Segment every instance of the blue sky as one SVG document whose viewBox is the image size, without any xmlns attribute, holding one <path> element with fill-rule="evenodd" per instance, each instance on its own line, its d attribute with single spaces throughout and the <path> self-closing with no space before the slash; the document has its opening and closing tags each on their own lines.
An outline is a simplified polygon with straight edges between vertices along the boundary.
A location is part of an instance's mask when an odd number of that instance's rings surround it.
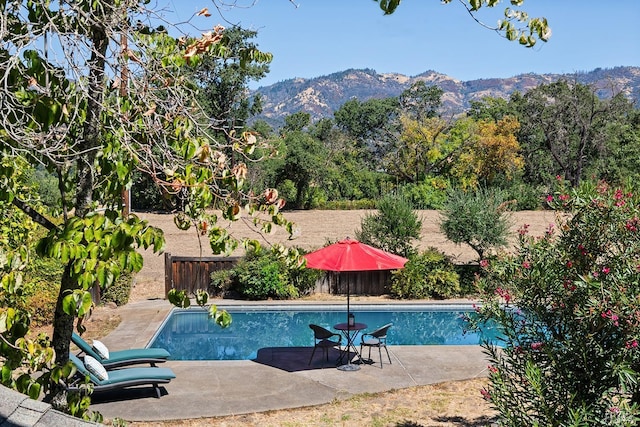
<svg viewBox="0 0 640 427">
<path fill-rule="evenodd" d="M 254 88 L 297 77 L 312 78 L 351 68 L 371 68 L 380 73 L 393 72 L 413 76 L 428 70 L 433 70 L 464 81 L 482 78 L 508 77 L 524 73 L 570 73 L 617 66 L 640 66 L 640 0 L 525 0 L 523 8 L 532 16 L 546 16 L 554 33 L 548 43 L 539 42 L 534 48 L 526 48 L 476 24 L 456 0 L 445 6 L 438 0 L 404 0 L 393 15 L 385 16 L 373 0 L 294 0 L 297 7 L 288 0 L 260 0 L 252 7 L 234 8 L 223 11 L 225 22 L 208 0 L 160 0 L 176 11 L 179 19 L 186 20 L 201 7 L 209 7 L 212 17 L 195 21 L 203 32 L 217 24 L 228 26 L 231 22 L 259 32 L 255 42 L 261 50 L 273 53 L 274 57 L 268 76 L 250 86 Z M 499 7 L 485 10 L 480 17 L 488 24 L 494 25 L 510 2 L 504 0 Z M 249 6 L 253 0 L 231 0 L 240 5 Z"/>
</svg>

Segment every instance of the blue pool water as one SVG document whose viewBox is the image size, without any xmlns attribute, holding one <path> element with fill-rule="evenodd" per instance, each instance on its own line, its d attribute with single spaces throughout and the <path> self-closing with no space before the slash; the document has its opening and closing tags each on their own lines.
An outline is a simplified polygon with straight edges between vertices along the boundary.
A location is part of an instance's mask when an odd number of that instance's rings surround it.
<svg viewBox="0 0 640 427">
<path fill-rule="evenodd" d="M 312 330 L 307 325 L 314 323 L 334 331 L 333 325 L 347 321 L 346 307 L 300 306 L 257 307 L 245 306 L 241 307 L 224 307 L 232 316 L 233 321 L 230 327 L 222 329 L 209 319 L 206 311 L 199 309 L 173 310 L 153 338 L 149 346 L 168 349 L 173 360 L 251 360 L 256 358 L 259 349 L 270 347 L 312 347 L 314 343 Z M 483 335 L 465 331 L 464 315 L 474 315 L 470 308 L 459 307 L 446 309 L 421 306 L 395 306 L 352 306 L 351 310 L 355 315 L 356 322 L 368 324 L 366 332 L 388 323 L 394 323 L 388 334 L 388 345 L 477 345 L 484 339 L 495 340 L 491 330 Z M 360 343 L 360 338 L 356 337 L 355 343 Z"/>
</svg>

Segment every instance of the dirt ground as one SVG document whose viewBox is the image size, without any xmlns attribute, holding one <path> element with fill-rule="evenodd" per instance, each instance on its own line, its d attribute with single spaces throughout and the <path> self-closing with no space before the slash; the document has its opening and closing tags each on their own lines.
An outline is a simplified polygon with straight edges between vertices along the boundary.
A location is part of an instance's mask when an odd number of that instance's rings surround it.
<svg viewBox="0 0 640 427">
<path fill-rule="evenodd" d="M 486 384 L 486 379 L 475 379 L 397 390 L 373 395 L 367 394 L 321 406 L 216 418 L 163 422 L 130 423 L 131 427 L 158 427 L 179 426 L 190 427 L 213 426 L 400 426 L 408 427 L 449 426 L 479 427 L 491 425 L 495 413 L 486 401 L 482 399 L 480 391 Z M 260 237 L 252 226 L 244 221 L 228 224 L 229 232 L 236 236 L 258 238 L 265 244 L 281 243 L 311 250 L 319 248 L 328 242 L 355 236 L 355 231 L 360 228 L 360 221 L 369 211 L 363 210 L 341 211 L 311 211 L 287 212 L 285 216 L 297 225 L 295 240 L 287 240 L 287 234 L 281 229 L 268 236 Z M 195 231 L 181 231 L 175 226 L 171 215 L 138 213 L 141 218 L 164 230 L 167 242 L 165 251 L 177 256 L 212 255 L 205 238 L 201 240 Z M 131 302 L 152 298 L 164 298 L 164 257 L 147 250 L 144 254 L 144 267 L 136 276 L 131 298 Z M 476 255 L 471 249 L 450 243 L 439 230 L 439 215 L 437 211 L 419 211 L 422 224 L 421 241 L 417 244 L 421 248 L 434 247 L 453 257 L 456 262 L 470 262 Z M 512 214 L 512 229 L 514 233 L 525 224 L 529 224 L 529 233 L 534 236 L 542 236 L 551 224 L 555 223 L 554 213 L 546 211 L 526 211 Z M 88 322 L 89 332 L 102 323 L 101 319 L 118 322 L 111 309 L 105 308 Z M 331 296 L 318 295 L 312 298 L 326 298 Z M 101 335 L 96 330 L 96 338 Z"/>
</svg>

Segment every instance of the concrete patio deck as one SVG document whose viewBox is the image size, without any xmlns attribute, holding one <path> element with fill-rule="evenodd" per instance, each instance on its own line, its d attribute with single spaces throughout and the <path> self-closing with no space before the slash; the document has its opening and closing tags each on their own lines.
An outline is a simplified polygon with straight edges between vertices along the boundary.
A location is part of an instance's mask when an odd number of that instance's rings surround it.
<svg viewBox="0 0 640 427">
<path fill-rule="evenodd" d="M 312 365 L 308 366 L 312 347 L 280 348 L 264 348 L 259 351 L 257 359 L 250 361 L 169 361 L 162 365 L 173 369 L 177 377 L 163 388 L 163 396 L 157 399 L 150 386 L 93 395 L 92 407 L 108 418 L 118 417 L 130 421 L 146 421 L 184 419 L 244 414 L 271 410 L 319 405 L 361 393 L 373 393 L 403 388 L 486 376 L 486 359 L 479 346 L 389 346 L 392 364 L 386 360 L 382 370 L 379 364 L 363 365 L 359 371 L 346 372 L 336 369 L 334 363 L 326 363 L 322 357 L 315 357 Z M 122 321 L 118 328 L 102 340 L 113 350 L 146 346 L 171 309 L 171 305 L 165 300 L 148 300 L 127 305 L 121 308 Z"/>
</svg>

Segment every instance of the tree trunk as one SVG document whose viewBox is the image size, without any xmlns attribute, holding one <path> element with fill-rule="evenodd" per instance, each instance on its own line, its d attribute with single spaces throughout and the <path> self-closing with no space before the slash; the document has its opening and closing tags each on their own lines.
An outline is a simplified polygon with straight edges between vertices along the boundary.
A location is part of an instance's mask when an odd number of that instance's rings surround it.
<svg viewBox="0 0 640 427">
<path fill-rule="evenodd" d="M 53 332 L 52 343 L 56 356 L 56 362 L 63 365 L 68 360 L 71 337 L 73 330 L 75 317 L 64 312 L 62 303 L 65 296 L 70 292 L 79 289 L 78 283 L 70 275 L 71 264 L 66 264 L 61 281 L 61 286 L 56 305 L 54 319 L 54 328 Z"/>
<path fill-rule="evenodd" d="M 106 5 L 98 10 L 104 11 L 103 17 L 93 16 L 94 22 L 89 35 L 92 46 L 92 55 L 88 62 L 87 119 L 84 125 L 82 139 L 79 143 L 79 152 L 84 153 L 78 156 L 75 163 L 76 169 L 76 199 L 74 205 L 76 217 L 84 217 L 89 211 L 93 200 L 94 180 L 94 163 L 97 151 L 101 145 L 100 118 L 102 112 L 105 71 L 105 57 L 109 41 L 105 27 L 111 21 L 111 17 L 107 16 L 111 10 L 111 4 Z M 70 262 L 65 268 L 54 315 L 52 345 L 55 351 L 57 364 L 63 364 L 68 362 L 71 337 L 74 326 L 75 316 L 64 312 L 62 302 L 69 292 L 80 288 L 80 286 L 70 273 L 72 266 Z M 54 401 L 63 394 L 60 388 L 55 388 L 50 391 Z"/>
</svg>

